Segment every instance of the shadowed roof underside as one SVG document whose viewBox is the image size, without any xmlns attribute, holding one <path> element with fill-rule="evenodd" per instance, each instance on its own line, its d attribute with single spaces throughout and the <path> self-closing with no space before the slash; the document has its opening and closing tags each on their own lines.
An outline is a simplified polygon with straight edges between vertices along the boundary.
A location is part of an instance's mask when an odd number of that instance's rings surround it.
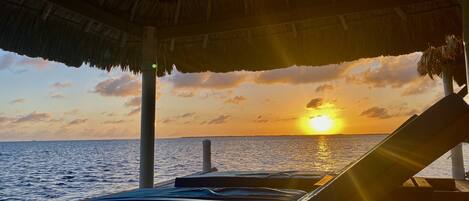
<svg viewBox="0 0 469 201">
<path fill-rule="evenodd" d="M 32 57 L 40 57 L 77 67 L 87 63 L 98 68 L 109 70 L 114 67 L 140 72 L 142 35 L 143 26 L 154 26 L 156 30 L 155 59 L 158 64 L 158 75 L 161 76 L 171 71 L 173 63 L 180 72 L 225 72 L 241 70 L 253 71 L 274 69 L 297 65 L 309 65 L 314 66 L 349 61 L 361 58 L 385 55 L 399 55 L 423 50 L 432 45 L 442 45 L 447 34 L 461 35 L 462 29 L 461 7 L 456 0 L 384 0 L 378 1 L 348 0 L 198 0 L 9 0 L 0 0 L 0 48 Z"/>
</svg>

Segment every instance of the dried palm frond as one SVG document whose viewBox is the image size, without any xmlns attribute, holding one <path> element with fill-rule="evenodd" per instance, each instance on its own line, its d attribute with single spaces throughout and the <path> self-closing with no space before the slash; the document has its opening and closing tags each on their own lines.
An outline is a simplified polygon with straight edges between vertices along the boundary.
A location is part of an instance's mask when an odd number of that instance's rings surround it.
<svg viewBox="0 0 469 201">
<path fill-rule="evenodd" d="M 420 75 L 423 76 L 428 75 L 431 79 L 435 75 L 441 77 L 443 69 L 446 68 L 453 76 L 458 85 L 462 85 L 466 83 L 465 68 L 464 53 L 464 49 L 462 40 L 453 35 L 446 37 L 446 45 L 438 47 L 430 47 L 424 51 L 418 63 L 418 67 L 417 69 Z"/>
</svg>

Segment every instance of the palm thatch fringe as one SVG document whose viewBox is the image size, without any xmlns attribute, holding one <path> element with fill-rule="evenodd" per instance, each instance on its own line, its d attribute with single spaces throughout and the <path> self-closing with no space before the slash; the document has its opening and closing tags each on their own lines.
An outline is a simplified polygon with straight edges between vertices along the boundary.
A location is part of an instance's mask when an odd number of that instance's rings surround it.
<svg viewBox="0 0 469 201">
<path fill-rule="evenodd" d="M 156 47 L 158 70 L 158 76 L 170 73 L 175 64 L 180 72 L 226 72 L 242 70 L 254 71 L 275 69 L 295 65 L 315 66 L 355 60 L 361 58 L 385 55 L 399 55 L 424 50 L 430 45 L 437 46 L 442 45 L 441 37 L 452 34 L 460 35 L 462 24 L 459 7 L 451 1 L 435 0 L 405 7 L 407 15 L 405 21 L 392 9 L 374 10 L 358 13 L 352 13 L 345 16 L 348 28 L 344 29 L 338 17 L 334 16 L 296 22 L 294 32 L 289 24 L 280 24 L 252 29 L 210 34 L 207 46 L 204 44 L 205 35 L 198 35 L 176 38 L 171 46 L 171 39 L 158 39 Z M 140 72 L 141 54 L 141 41 L 131 37 L 123 45 L 118 31 L 104 25 L 89 31 L 86 27 L 89 20 L 66 10 L 57 10 L 45 20 L 40 17 L 43 1 L 29 0 L 27 6 L 15 4 L 10 1 L 0 1 L 0 48 L 32 57 L 40 57 L 50 60 L 61 62 L 69 66 L 78 67 L 87 62 L 92 66 L 107 70 L 117 67 L 134 72 Z"/>
<path fill-rule="evenodd" d="M 442 46 L 436 47 L 430 47 L 424 51 L 418 64 L 418 71 L 421 76 L 428 76 L 433 79 L 434 75 L 441 77 L 442 75 L 443 69 L 447 69 L 453 76 L 454 79 L 459 86 L 465 85 L 466 81 L 464 50 L 463 43 L 462 39 L 452 35 L 446 37 L 446 44 Z"/>
</svg>

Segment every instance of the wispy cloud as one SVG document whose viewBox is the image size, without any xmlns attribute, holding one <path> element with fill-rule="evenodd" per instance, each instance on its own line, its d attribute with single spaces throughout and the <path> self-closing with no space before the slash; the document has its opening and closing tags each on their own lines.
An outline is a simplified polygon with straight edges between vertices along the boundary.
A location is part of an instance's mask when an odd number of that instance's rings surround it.
<svg viewBox="0 0 469 201">
<path fill-rule="evenodd" d="M 15 55 L 11 53 L 8 53 L 0 57 L 0 70 L 2 70 L 10 68 L 15 62 Z"/>
<path fill-rule="evenodd" d="M 221 115 L 209 121 L 208 122 L 207 124 L 223 124 L 227 122 L 227 120 L 232 116 L 230 115 Z"/>
<path fill-rule="evenodd" d="M 384 87 L 388 86 L 394 88 L 398 88 L 403 86 L 419 78 L 417 70 L 417 63 L 422 53 L 412 53 L 414 54 L 403 55 L 396 57 L 379 57 L 375 59 L 374 65 L 369 65 L 361 72 L 347 76 L 348 81 L 360 84 L 364 84 L 368 85 L 372 87 Z"/>
<path fill-rule="evenodd" d="M 70 126 L 81 124 L 82 124 L 88 121 L 88 119 L 75 119 L 71 121 L 67 124 Z"/>
<path fill-rule="evenodd" d="M 297 66 L 288 68 L 265 71 L 258 74 L 254 79 L 255 83 L 266 84 L 280 83 L 289 84 L 294 84 L 317 83 L 332 80 L 337 78 L 345 72 L 346 68 L 339 65 L 326 65 L 328 66 L 316 67 L 299 67 Z"/>
<path fill-rule="evenodd" d="M 141 88 L 141 81 L 136 77 L 132 76 L 128 74 L 123 74 L 121 77 L 117 78 L 111 78 L 98 83 L 94 88 L 94 92 L 99 94 L 103 96 L 113 96 L 122 97 L 133 96 L 137 96 L 140 94 Z"/>
<path fill-rule="evenodd" d="M 140 107 L 141 103 L 141 97 L 139 96 L 137 97 L 133 97 L 127 100 L 124 104 L 126 107 Z"/>
<path fill-rule="evenodd" d="M 129 116 L 137 114 L 139 114 L 141 109 L 140 107 L 137 107 L 133 109 L 128 113 Z"/>
<path fill-rule="evenodd" d="M 61 94 L 57 93 L 53 93 L 49 95 L 50 98 L 57 99 L 61 99 L 66 97 Z"/>
<path fill-rule="evenodd" d="M 2 116 L 0 116 L 0 124 L 12 121 L 14 119 L 6 117 Z"/>
<path fill-rule="evenodd" d="M 80 110 L 78 109 L 74 109 L 64 112 L 64 115 L 76 115 L 80 113 Z"/>
<path fill-rule="evenodd" d="M 196 117 L 196 113 L 194 112 L 187 112 L 189 113 L 185 113 L 178 115 L 171 116 L 169 117 L 163 118 L 157 122 L 165 123 L 165 124 L 179 121 L 180 120 L 184 121 L 185 122 L 191 122 L 186 119 L 192 119 Z"/>
<path fill-rule="evenodd" d="M 9 52 L 4 54 L 0 57 L 0 70 L 16 68 L 18 67 L 29 66 L 33 67 L 37 69 L 44 69 L 48 66 L 54 63 L 43 59 L 41 58 L 32 58 L 25 56 L 24 56 Z M 15 71 L 13 72 L 15 73 L 20 73 L 26 71 L 26 69 L 19 69 Z"/>
<path fill-rule="evenodd" d="M 440 88 L 435 88 L 438 86 L 438 82 L 427 77 L 423 78 L 424 77 L 421 78 L 416 80 L 408 84 L 404 89 L 401 95 L 406 96 L 423 94 L 428 92 L 432 90 L 444 90 Z"/>
<path fill-rule="evenodd" d="M 393 115 L 389 114 L 389 113 L 388 109 L 381 107 L 372 107 L 362 112 L 360 115 L 363 116 L 371 118 L 386 119 L 393 117 Z"/>
<path fill-rule="evenodd" d="M 38 113 L 34 111 L 34 112 L 31 113 L 27 115 L 23 116 L 19 118 L 14 122 L 18 123 L 31 122 L 46 121 L 50 119 L 51 117 L 52 116 L 48 113 Z"/>
<path fill-rule="evenodd" d="M 246 73 L 241 72 L 219 73 L 191 73 L 189 74 L 181 73 L 177 71 L 173 71 L 173 74 L 162 79 L 172 84 L 175 89 L 219 89 L 217 90 L 224 89 L 233 88 L 238 86 L 244 82 L 246 78 Z"/>
<path fill-rule="evenodd" d="M 330 90 L 333 90 L 334 88 L 334 86 L 329 84 L 323 84 L 321 85 L 317 87 L 316 87 L 315 91 L 318 92 L 322 92 Z"/>
<path fill-rule="evenodd" d="M 191 90 L 189 91 L 184 91 L 172 90 L 171 94 L 175 96 L 186 98 L 190 98 L 195 96 L 195 92 Z"/>
<path fill-rule="evenodd" d="M 11 104 L 15 104 L 24 103 L 25 101 L 25 99 L 23 98 L 18 98 L 20 99 L 15 99 L 9 102 Z"/>
<path fill-rule="evenodd" d="M 306 104 L 306 108 L 313 109 L 315 109 L 322 105 L 324 100 L 321 98 L 314 98 L 312 99 Z"/>
<path fill-rule="evenodd" d="M 225 100 L 224 102 L 229 104 L 233 104 L 237 105 L 246 100 L 247 99 L 243 96 L 236 96 Z"/>
<path fill-rule="evenodd" d="M 270 121 L 263 116 L 262 115 L 258 115 L 254 121 L 254 122 L 259 123 L 266 123 Z"/>
<path fill-rule="evenodd" d="M 119 124 L 124 123 L 127 121 L 125 120 L 108 120 L 110 121 L 105 121 L 102 123 L 107 124 Z"/>
<path fill-rule="evenodd" d="M 67 88 L 72 86 L 73 85 L 69 82 L 56 82 L 52 84 L 51 83 L 50 88 L 57 89 Z"/>
</svg>

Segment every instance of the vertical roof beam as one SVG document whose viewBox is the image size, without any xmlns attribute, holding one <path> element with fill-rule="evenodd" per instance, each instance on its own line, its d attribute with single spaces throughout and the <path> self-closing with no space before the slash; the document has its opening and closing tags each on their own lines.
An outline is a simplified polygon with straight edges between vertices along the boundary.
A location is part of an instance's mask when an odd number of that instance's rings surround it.
<svg viewBox="0 0 469 201">
<path fill-rule="evenodd" d="M 206 20 L 207 24 L 208 23 L 211 17 L 212 13 L 212 0 L 208 0 L 207 3 Z M 209 35 L 207 34 L 204 35 L 203 44 L 203 48 L 205 49 L 207 47 L 208 43 Z"/>
<path fill-rule="evenodd" d="M 297 38 L 298 34 L 296 24 L 294 23 L 292 23 L 292 26 L 291 26 L 294 37 L 295 38 Z"/>
<path fill-rule="evenodd" d="M 84 30 L 85 34 L 86 33 L 90 32 L 93 25 L 93 21 L 92 20 L 88 20 L 85 25 Z"/>
<path fill-rule="evenodd" d="M 207 33 L 205 36 L 204 34 L 203 45 L 202 46 L 204 49 L 207 48 L 208 44 L 209 36 Z"/>
<path fill-rule="evenodd" d="M 133 22 L 133 21 L 135 17 L 136 12 L 138 5 L 140 2 L 140 0 L 135 0 L 132 6 L 131 10 L 130 17 L 129 21 L 132 22 Z"/>
<path fill-rule="evenodd" d="M 401 7 L 395 7 L 394 10 L 399 17 L 400 17 L 402 21 L 406 21 L 407 19 L 407 14 L 405 13 Z"/>
<path fill-rule="evenodd" d="M 249 13 L 249 2 L 248 1 L 250 0 L 246 0 L 242 1 L 244 2 L 244 14 L 246 17 Z"/>
<path fill-rule="evenodd" d="M 47 19 L 50 15 L 52 12 L 53 7 L 54 7 L 52 3 L 47 2 L 44 4 L 46 4 L 43 10 L 42 9 L 41 18 L 43 20 L 47 20 Z"/>
<path fill-rule="evenodd" d="M 181 8 L 182 0 L 177 0 L 176 11 L 175 10 L 174 20 L 173 24 L 176 25 L 177 25 L 177 24 L 179 20 L 180 12 Z M 170 50 L 171 52 L 174 51 L 175 42 L 175 38 L 171 38 L 170 45 Z"/>
<path fill-rule="evenodd" d="M 128 36 L 126 32 L 122 32 L 121 35 L 120 47 L 122 47 L 122 48 L 126 46 L 127 44 Z"/>
<path fill-rule="evenodd" d="M 344 16 L 342 14 L 341 16 L 340 14 L 339 19 L 344 30 L 347 31 L 349 28 Z"/>
</svg>

